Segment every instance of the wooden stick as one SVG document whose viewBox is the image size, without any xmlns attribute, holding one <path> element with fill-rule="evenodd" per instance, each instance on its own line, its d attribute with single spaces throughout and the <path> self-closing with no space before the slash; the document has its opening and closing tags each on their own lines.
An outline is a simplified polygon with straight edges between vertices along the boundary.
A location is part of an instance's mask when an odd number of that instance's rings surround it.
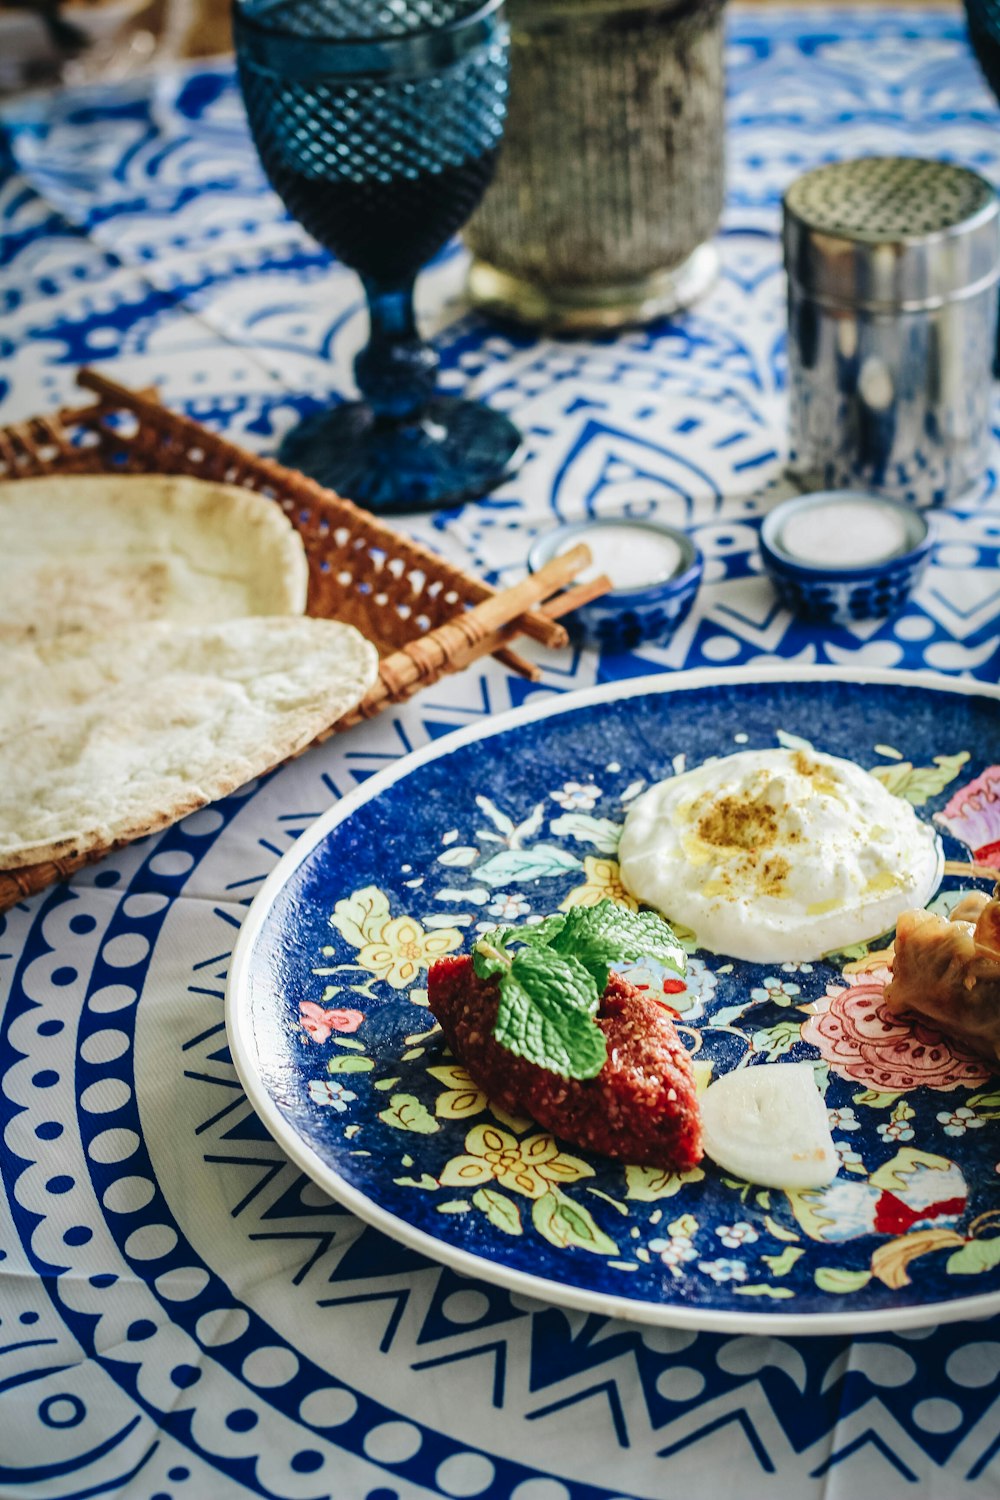
<svg viewBox="0 0 1000 1500">
<path fill-rule="evenodd" d="M 542 674 L 540 669 L 521 655 L 508 647 L 500 647 L 491 653 L 494 659 L 518 675 L 530 681 L 536 682 L 541 679 Z"/>
<path fill-rule="evenodd" d="M 612 589 L 612 582 L 608 575 L 603 574 L 586 583 L 581 583 L 563 591 L 541 607 L 543 612 L 553 619 L 561 617 L 605 594 Z"/>
<path fill-rule="evenodd" d="M 494 630 L 516 623 L 521 628 L 518 616 L 525 610 L 563 589 L 576 575 L 590 564 L 592 560 L 589 547 L 582 543 L 552 558 L 539 571 L 528 575 L 519 582 L 477 605 L 451 623 L 466 627 L 472 626 L 475 634 L 479 638 Z"/>
<path fill-rule="evenodd" d="M 540 606 L 540 612 L 554 619 L 559 618 L 609 591 L 613 587 L 608 575 L 600 575 L 589 582 L 565 589 Z M 517 653 L 511 652 L 508 647 L 501 646 L 493 650 L 493 656 L 521 675 L 536 681 L 540 679 L 541 673 Z M 499 633 L 499 638 L 512 638 L 516 631 L 516 625 Z"/>
</svg>

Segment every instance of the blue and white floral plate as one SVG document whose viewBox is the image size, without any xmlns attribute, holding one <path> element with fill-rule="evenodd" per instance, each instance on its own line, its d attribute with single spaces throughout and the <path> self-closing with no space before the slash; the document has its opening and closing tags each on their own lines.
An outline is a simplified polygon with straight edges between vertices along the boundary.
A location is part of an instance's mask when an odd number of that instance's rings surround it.
<svg viewBox="0 0 1000 1500">
<path fill-rule="evenodd" d="M 606 1314 L 714 1330 L 804 1334 L 898 1328 L 1000 1311 L 1000 1079 L 933 1033 L 898 1023 L 880 1003 L 887 970 L 877 943 L 815 964 L 756 966 L 693 950 L 685 986 L 664 985 L 702 1081 L 736 1067 L 811 1058 L 825 1092 L 843 1169 L 827 1190 L 788 1194 L 729 1179 L 709 1162 L 684 1176 L 613 1163 L 565 1145 L 529 1121 L 494 1110 L 445 1048 L 426 1005 L 427 966 L 437 956 L 468 948 L 481 928 L 624 894 L 618 879 L 616 844 L 627 806 L 648 783 L 736 750 L 806 742 L 866 766 L 942 831 L 949 866 L 933 907 L 947 911 L 963 888 L 988 888 L 1000 838 L 1000 690 L 920 674 L 779 669 L 677 674 L 617 684 L 528 707 L 430 745 L 341 800 L 283 859 L 253 904 L 234 953 L 226 1006 L 233 1056 L 252 1103 L 277 1141 L 331 1195 L 390 1235 L 460 1271 L 551 1301 Z M 632 980 L 660 987 L 664 973 L 644 970 Z"/>
</svg>

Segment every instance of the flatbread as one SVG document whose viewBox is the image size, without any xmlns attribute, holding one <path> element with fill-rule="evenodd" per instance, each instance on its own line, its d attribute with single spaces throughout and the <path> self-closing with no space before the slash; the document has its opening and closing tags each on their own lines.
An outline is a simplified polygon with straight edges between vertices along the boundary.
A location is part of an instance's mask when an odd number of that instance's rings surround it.
<svg viewBox="0 0 1000 1500">
<path fill-rule="evenodd" d="M 306 604 L 308 568 L 302 539 L 275 501 L 240 487 L 169 475 L 64 475 L 0 482 L 0 647 L 56 638 L 74 632 L 111 630 L 138 620 L 164 618 L 180 623 L 203 624 L 250 615 L 302 615 Z"/>
<path fill-rule="evenodd" d="M 314 618 L 257 617 L 197 628 L 151 621 L 102 637 L 74 635 L 0 652 L 0 870 L 98 850 L 151 833 L 231 791 L 298 752 L 359 702 L 378 674 L 376 649 L 350 625 Z"/>
</svg>

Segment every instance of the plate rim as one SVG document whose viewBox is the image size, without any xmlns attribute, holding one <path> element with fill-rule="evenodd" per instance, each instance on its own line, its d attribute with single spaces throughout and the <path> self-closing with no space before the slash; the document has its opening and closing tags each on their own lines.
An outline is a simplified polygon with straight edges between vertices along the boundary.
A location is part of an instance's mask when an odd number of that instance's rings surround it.
<svg viewBox="0 0 1000 1500">
<path fill-rule="evenodd" d="M 277 1108 L 265 1086 L 241 1028 L 254 943 L 280 891 L 326 835 L 364 805 L 420 767 L 461 748 L 528 723 L 598 704 L 651 694 L 770 683 L 829 682 L 913 688 L 1000 701 L 1000 686 L 965 677 L 951 678 L 935 671 L 829 665 L 749 665 L 741 667 L 667 670 L 543 697 L 459 728 L 408 753 L 370 777 L 335 802 L 286 851 L 255 896 L 243 920 L 231 957 L 225 991 L 225 1024 L 232 1061 L 249 1102 L 273 1138 L 294 1163 L 339 1203 L 393 1240 L 469 1278 L 482 1280 L 544 1303 L 650 1325 L 724 1334 L 810 1336 L 900 1331 L 951 1322 L 981 1319 L 1000 1312 L 1000 1290 L 905 1308 L 810 1313 L 737 1311 L 648 1302 L 574 1286 L 498 1263 L 438 1239 L 377 1204 L 333 1169 L 294 1129 Z"/>
</svg>

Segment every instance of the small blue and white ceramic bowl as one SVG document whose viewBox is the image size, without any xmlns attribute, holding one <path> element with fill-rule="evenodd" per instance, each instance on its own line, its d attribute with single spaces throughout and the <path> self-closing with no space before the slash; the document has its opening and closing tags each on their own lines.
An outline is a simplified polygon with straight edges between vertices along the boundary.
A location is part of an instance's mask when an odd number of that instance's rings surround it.
<svg viewBox="0 0 1000 1500">
<path fill-rule="evenodd" d="M 887 497 L 855 491 L 827 491 L 794 497 L 778 505 L 762 522 L 760 546 L 764 566 L 782 602 L 797 615 L 810 620 L 843 622 L 889 615 L 900 610 L 926 567 L 933 542 L 932 526 L 924 513 Z"/>
<path fill-rule="evenodd" d="M 605 651 L 626 651 L 645 642 L 665 645 L 689 613 L 698 591 L 704 567 L 702 554 L 684 532 L 658 522 L 625 518 L 604 518 L 559 526 L 538 538 L 529 551 L 528 568 L 534 573 L 553 557 L 582 542 L 590 546 L 594 565 L 574 581 L 578 583 L 606 572 L 614 584 L 611 591 L 574 611 L 565 622 L 576 639 Z"/>
</svg>

